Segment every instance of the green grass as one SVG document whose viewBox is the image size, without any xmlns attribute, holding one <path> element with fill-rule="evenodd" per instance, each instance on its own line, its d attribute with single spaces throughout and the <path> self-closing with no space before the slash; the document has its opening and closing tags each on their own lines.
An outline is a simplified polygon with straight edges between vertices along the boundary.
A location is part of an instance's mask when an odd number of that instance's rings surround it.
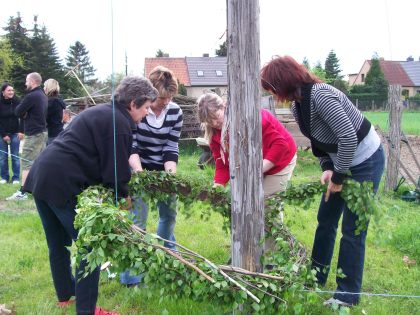
<svg viewBox="0 0 420 315">
<path fill-rule="evenodd" d="M 7 202 L 3 199 L 13 193 L 16 188 L 5 184 L 0 191 L 0 304 L 15 305 L 17 314 L 64 314 L 55 307 L 56 298 L 49 270 L 48 253 L 43 230 L 32 200 L 21 202 Z M 379 204 L 383 215 L 379 229 L 372 225 L 368 232 L 363 292 L 416 295 L 420 295 L 420 284 L 419 231 L 420 213 L 418 204 L 408 203 L 380 192 Z M 120 286 L 117 280 L 109 280 L 102 273 L 98 305 L 118 311 L 122 314 L 186 314 L 190 315 L 213 314 L 222 314 L 219 305 L 213 301 L 196 302 L 184 299 L 175 301 L 159 301 L 159 292 L 148 289 L 128 289 Z M 181 215 L 177 217 L 176 233 L 177 241 L 218 263 L 225 263 L 229 257 L 230 236 L 222 230 L 222 218 L 215 214 L 207 221 L 203 221 L 197 214 L 188 219 Z M 420 299 L 406 299 L 375 297 L 363 297 L 360 305 L 351 309 L 351 314 L 420 314 Z M 316 217 L 317 206 L 315 202 L 308 211 L 287 207 L 285 216 L 287 224 L 296 236 L 310 251 L 317 222 Z M 294 184 L 319 179 L 320 171 L 316 161 L 309 152 L 300 151 L 297 166 L 292 180 Z M 213 169 L 199 170 L 196 165 L 199 155 L 196 150 L 183 148 L 178 171 L 210 182 L 213 174 Z M 335 290 L 335 279 L 334 275 L 339 243 L 337 238 L 332 271 L 325 289 Z M 157 219 L 156 211 L 151 211 L 147 227 L 151 231 L 156 231 Z M 333 314 L 321 305 L 322 299 L 330 296 L 323 294 L 315 313 L 324 314 Z M 408 265 L 401 260 L 405 254 L 418 262 L 414 265 Z M 67 314 L 74 314 L 74 307 L 70 307 Z M 198 202 L 194 207 L 201 207 Z"/>
<path fill-rule="evenodd" d="M 419 123 L 420 117 L 420 112 L 416 111 L 403 111 L 402 118 L 402 131 L 407 135 L 420 135 L 420 127 Z M 379 125 L 382 130 L 387 131 L 388 129 L 388 124 L 389 112 L 362 112 L 369 120 L 374 125 Z"/>
</svg>

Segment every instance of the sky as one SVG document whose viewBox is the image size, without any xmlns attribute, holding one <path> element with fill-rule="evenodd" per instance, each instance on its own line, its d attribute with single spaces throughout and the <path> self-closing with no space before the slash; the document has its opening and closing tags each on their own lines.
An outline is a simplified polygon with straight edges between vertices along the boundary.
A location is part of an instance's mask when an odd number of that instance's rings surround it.
<svg viewBox="0 0 420 315">
<path fill-rule="evenodd" d="M 45 0 L 13 0 L 0 7 L 0 27 L 6 26 L 9 17 L 20 13 L 26 27 L 31 28 L 34 14 L 38 16 L 38 23 L 45 26 L 55 42 L 60 56 L 64 60 L 70 45 L 79 40 L 87 47 L 92 64 L 97 70 L 96 74 L 99 79 L 104 79 L 112 73 L 125 72 L 125 55 L 127 55 L 128 74 L 144 75 L 144 57 L 154 57 L 159 48 L 171 57 L 200 56 L 208 52 L 212 57 L 225 39 L 225 32 L 227 25 L 226 0 L 73 0 L 69 1 Z M 417 61 L 420 57 L 420 48 L 418 14 L 420 10 L 420 0 L 354 0 L 350 1 L 330 0 L 259 0 L 260 12 L 260 57 L 262 66 L 275 55 L 290 55 L 300 62 L 306 57 L 312 66 L 319 60 L 323 65 L 329 52 L 333 49 L 337 55 L 343 75 L 358 72 L 366 59 L 370 59 L 374 53 L 388 60 L 404 60 L 411 55 Z M 0 34 L 5 34 L 1 28 Z"/>
</svg>

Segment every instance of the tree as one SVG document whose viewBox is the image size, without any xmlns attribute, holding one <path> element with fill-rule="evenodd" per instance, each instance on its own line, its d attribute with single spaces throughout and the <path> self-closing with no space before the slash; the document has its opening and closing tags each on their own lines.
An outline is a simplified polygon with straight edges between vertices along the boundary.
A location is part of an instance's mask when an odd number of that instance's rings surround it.
<svg viewBox="0 0 420 315">
<path fill-rule="evenodd" d="M 74 71 L 82 82 L 87 85 L 93 85 L 97 79 L 94 78 L 95 74 L 95 70 L 90 61 L 89 52 L 85 46 L 80 41 L 76 41 L 74 44 L 69 47 L 68 53 L 66 59 L 66 65 L 68 69 L 72 69 L 75 67 Z"/>
<path fill-rule="evenodd" d="M 164 51 L 160 49 L 158 49 L 155 55 L 157 57 L 163 57 L 167 54 L 165 53 L 164 52 Z"/>
<path fill-rule="evenodd" d="M 388 99 L 388 87 L 389 85 L 381 69 L 379 59 L 377 55 L 373 55 L 371 62 L 371 66 L 366 76 L 365 81 L 365 85 L 370 87 L 373 93 L 377 93 L 377 100 L 384 101 Z"/>
<path fill-rule="evenodd" d="M 179 82 L 181 81 L 177 80 L 178 82 L 178 94 L 182 95 L 187 96 L 187 90 L 184 84 L 182 83 Z"/>
<path fill-rule="evenodd" d="M 226 57 L 227 55 L 227 44 L 225 40 L 219 47 L 219 49 L 216 49 L 215 54 L 218 56 L 222 56 Z"/>
<path fill-rule="evenodd" d="M 341 71 L 340 69 L 339 60 L 336 55 L 334 51 L 335 50 L 331 50 L 327 57 L 326 61 L 325 62 L 325 71 L 326 83 L 331 84 L 338 79 L 342 79 L 342 76 L 340 75 Z"/>
<path fill-rule="evenodd" d="M 311 72 L 323 81 L 326 81 L 326 75 L 325 70 L 324 70 L 320 61 L 318 61 L 315 66 L 311 69 Z"/>
<path fill-rule="evenodd" d="M 310 64 L 308 59 L 306 58 L 308 57 L 304 57 L 303 61 L 302 62 L 303 66 L 304 65 L 306 69 L 310 70 Z"/>
<path fill-rule="evenodd" d="M 30 39 L 30 43 L 32 50 L 32 55 L 28 61 L 29 72 L 39 72 L 44 80 L 51 78 L 56 79 L 60 84 L 62 90 L 65 90 L 66 83 L 64 79 L 64 73 L 60 58 L 54 41 L 48 33 L 44 25 L 40 30 L 37 23 L 37 15 L 34 19 L 33 35 Z"/>
<path fill-rule="evenodd" d="M 30 40 L 27 29 L 22 26 L 22 20 L 19 13 L 17 13 L 17 17 L 10 16 L 7 26 L 3 28 L 6 32 L 6 38 L 10 46 L 12 55 L 15 59 L 11 67 L 9 77 L 11 83 L 18 94 L 22 95 L 25 90 L 25 80 L 26 76 L 29 72 L 28 61 L 30 60 L 32 51 Z"/>
<path fill-rule="evenodd" d="M 9 41 L 4 37 L 0 37 L 0 77 L 4 81 L 10 81 L 10 73 L 15 61 L 15 59 L 11 50 L 11 47 Z"/>
</svg>

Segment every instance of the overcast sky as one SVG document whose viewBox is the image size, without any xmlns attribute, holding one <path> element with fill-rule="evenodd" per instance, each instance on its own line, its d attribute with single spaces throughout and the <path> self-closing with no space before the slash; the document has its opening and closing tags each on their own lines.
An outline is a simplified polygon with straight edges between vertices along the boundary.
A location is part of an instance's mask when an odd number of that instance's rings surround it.
<svg viewBox="0 0 420 315">
<path fill-rule="evenodd" d="M 214 56 L 216 50 L 225 39 L 224 34 L 226 27 L 226 0 L 69 0 L 65 1 L 49 0 L 14 0 L 2 5 L 0 11 L 0 24 L 3 28 L 7 23 L 9 16 L 16 16 L 19 11 L 26 26 L 32 27 L 33 15 L 38 15 L 39 24 L 44 24 L 55 41 L 61 58 L 65 58 L 69 46 L 77 40 L 81 41 L 89 50 L 92 63 L 97 70 L 97 76 L 102 79 L 110 74 L 114 64 L 114 72 L 125 72 L 125 52 L 128 59 L 128 73 L 143 75 L 144 57 L 154 57 L 159 48 L 173 57 L 200 56 L 204 53 Z M 420 56 L 419 24 L 420 0 L 356 0 L 348 1 L 326 0 L 260 0 L 260 52 L 262 65 L 274 55 L 290 55 L 300 62 L 306 57 L 313 66 L 319 59 L 323 64 L 330 50 L 334 49 L 339 60 L 344 75 L 359 71 L 364 61 L 376 53 L 388 60 L 404 60 L 411 55 L 418 61 Z M 114 41 L 112 46 L 112 31 L 114 35 Z"/>
</svg>

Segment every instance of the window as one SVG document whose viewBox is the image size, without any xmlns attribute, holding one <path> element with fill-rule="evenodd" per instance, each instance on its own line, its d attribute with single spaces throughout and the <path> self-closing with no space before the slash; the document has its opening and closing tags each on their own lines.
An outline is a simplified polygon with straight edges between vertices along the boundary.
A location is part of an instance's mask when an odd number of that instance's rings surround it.
<svg viewBox="0 0 420 315">
<path fill-rule="evenodd" d="M 364 82 L 365 80 L 365 74 L 361 74 L 361 82 Z"/>
<path fill-rule="evenodd" d="M 204 75 L 204 71 L 200 70 L 197 70 L 197 76 L 199 77 L 203 77 Z"/>
<path fill-rule="evenodd" d="M 216 70 L 216 76 L 218 77 L 222 77 L 223 76 L 222 71 L 218 70 Z"/>
</svg>

